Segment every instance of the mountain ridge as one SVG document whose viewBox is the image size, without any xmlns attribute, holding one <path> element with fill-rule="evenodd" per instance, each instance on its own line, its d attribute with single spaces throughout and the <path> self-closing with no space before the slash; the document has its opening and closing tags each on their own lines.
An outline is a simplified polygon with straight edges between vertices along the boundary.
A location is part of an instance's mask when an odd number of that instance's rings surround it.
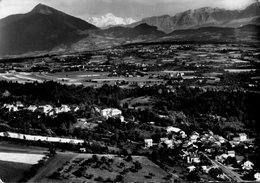
<svg viewBox="0 0 260 183">
<path fill-rule="evenodd" d="M 188 10 L 172 17 L 168 15 L 164 15 L 156 20 L 157 24 L 168 25 L 168 33 L 167 33 L 151 23 L 137 23 L 130 26 L 116 26 L 105 29 L 101 29 L 81 19 L 72 16 L 45 5 L 39 4 L 28 13 L 12 15 L 4 18 L 0 20 L 0 55 L 17 55 L 27 53 L 56 51 L 83 50 L 104 48 L 106 47 L 115 46 L 126 43 L 131 43 L 143 41 L 155 41 L 174 40 L 197 41 L 210 40 L 214 41 L 218 40 L 223 41 L 245 41 L 254 42 L 260 40 L 259 29 L 260 16 L 251 16 L 258 13 L 259 4 L 253 4 L 244 10 L 229 10 L 223 13 L 224 9 L 206 7 L 194 10 Z M 241 18 L 228 21 L 228 24 L 233 24 L 235 28 L 226 26 L 226 15 Z M 171 22 L 174 22 L 178 29 L 171 30 Z M 249 26 L 236 26 L 251 23 L 255 25 Z M 253 14 L 248 10 L 252 9 L 254 13 Z M 147 21 L 151 20 L 148 17 Z"/>
<path fill-rule="evenodd" d="M 164 33 L 169 33 L 175 30 L 182 29 L 188 29 L 196 27 L 213 25 L 217 26 L 234 27 L 238 27 L 244 25 L 253 23 L 254 22 L 238 21 L 240 20 L 252 17 L 256 18 L 260 16 L 260 3 L 257 2 L 250 5 L 243 10 L 228 10 L 220 8 L 202 7 L 204 8 L 193 9 L 178 13 L 173 16 L 167 15 L 147 17 L 142 19 L 142 20 L 133 24 L 129 25 L 129 27 L 134 27 L 142 23 L 147 23 L 148 25 L 157 26 L 159 30 L 166 32 Z M 235 20 L 241 24 L 232 24 Z"/>
</svg>

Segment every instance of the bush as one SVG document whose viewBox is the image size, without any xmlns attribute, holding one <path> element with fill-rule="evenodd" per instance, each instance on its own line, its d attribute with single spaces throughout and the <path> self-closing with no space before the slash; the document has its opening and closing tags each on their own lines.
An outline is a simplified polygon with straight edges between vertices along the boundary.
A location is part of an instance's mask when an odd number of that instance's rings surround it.
<svg viewBox="0 0 260 183">
<path fill-rule="evenodd" d="M 132 161 L 132 156 L 130 155 L 129 154 L 125 160 L 128 162 Z"/>
<path fill-rule="evenodd" d="M 106 179 L 105 182 L 113 182 L 110 177 Z"/>
<path fill-rule="evenodd" d="M 125 178 L 121 175 L 117 175 L 115 181 L 116 182 L 122 182 L 124 179 Z"/>
<path fill-rule="evenodd" d="M 148 175 L 143 176 L 147 179 L 151 179 L 152 177 L 149 175 Z"/>
<path fill-rule="evenodd" d="M 98 176 L 100 177 L 97 177 L 93 180 L 101 182 L 104 181 L 102 177 Z"/>
<path fill-rule="evenodd" d="M 94 162 L 98 162 L 99 160 L 98 156 L 94 154 L 92 157 L 92 159 Z"/>
<path fill-rule="evenodd" d="M 149 171 L 149 176 L 154 177 L 156 175 L 154 174 L 150 172 Z"/>
<path fill-rule="evenodd" d="M 92 179 L 94 175 L 92 174 L 86 174 L 84 177 L 87 179 Z"/>
</svg>

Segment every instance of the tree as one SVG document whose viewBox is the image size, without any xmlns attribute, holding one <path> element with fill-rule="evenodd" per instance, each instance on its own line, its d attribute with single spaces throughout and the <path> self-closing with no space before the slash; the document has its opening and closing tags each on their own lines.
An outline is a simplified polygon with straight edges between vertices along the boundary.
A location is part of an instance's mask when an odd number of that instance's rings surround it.
<svg viewBox="0 0 260 183">
<path fill-rule="evenodd" d="M 115 179 L 115 182 L 122 182 L 124 179 L 125 178 L 121 175 L 117 175 Z"/>
<path fill-rule="evenodd" d="M 188 181 L 191 181 L 196 182 L 200 181 L 200 178 L 198 170 L 193 170 L 195 171 L 191 171 L 188 175 L 187 177 Z"/>
</svg>

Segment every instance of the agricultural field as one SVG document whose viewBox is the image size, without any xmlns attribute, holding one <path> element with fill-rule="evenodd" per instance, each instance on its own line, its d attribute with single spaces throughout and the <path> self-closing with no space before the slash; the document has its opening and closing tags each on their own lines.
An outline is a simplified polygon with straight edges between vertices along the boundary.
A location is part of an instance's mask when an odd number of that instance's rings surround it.
<svg viewBox="0 0 260 183">
<path fill-rule="evenodd" d="M 164 182 L 170 178 L 169 174 L 153 163 L 146 157 L 136 156 L 126 158 L 120 157 L 113 155 L 104 155 L 82 154 L 70 154 L 58 153 L 55 158 L 40 171 L 30 182 L 87 182 L 100 181 L 105 180 L 110 182 L 113 181 L 136 182 L 145 182 L 149 181 L 160 182 Z"/>
<path fill-rule="evenodd" d="M 29 171 L 32 165 L 37 163 L 45 154 L 47 149 L 43 148 L 34 147 L 15 144 L 11 144 L 6 142 L 0 142 L 0 179 L 5 182 L 16 182 L 20 180 L 24 175 L 25 172 Z"/>
<path fill-rule="evenodd" d="M 37 81 L 37 82 L 41 83 L 45 81 L 52 81 L 59 82 L 59 83 L 71 85 L 72 84 L 76 85 L 80 85 L 83 84 L 84 80 L 101 78 L 106 77 L 107 77 L 107 73 L 103 73 L 85 72 L 72 72 L 52 73 L 46 73 L 40 72 L 42 73 L 32 72 L 13 72 L 15 73 L 9 72 L 11 73 L 0 73 L 0 80 L 4 80 L 9 81 L 21 83 L 28 83 Z"/>
<path fill-rule="evenodd" d="M 0 73 L 0 81 L 2 80 L 21 83 L 30 83 L 37 82 L 41 83 L 45 81 L 52 81 L 68 85 L 80 85 L 89 86 L 100 87 L 104 84 L 107 84 L 114 85 L 118 82 L 122 82 L 123 81 L 131 83 L 160 83 L 164 81 L 160 79 L 151 79 L 147 77 L 149 76 L 141 77 L 133 77 L 129 78 L 125 77 L 108 77 L 108 73 L 106 72 L 91 72 L 75 71 L 73 72 L 62 72 L 56 73 L 34 72 L 16 72 Z"/>
</svg>

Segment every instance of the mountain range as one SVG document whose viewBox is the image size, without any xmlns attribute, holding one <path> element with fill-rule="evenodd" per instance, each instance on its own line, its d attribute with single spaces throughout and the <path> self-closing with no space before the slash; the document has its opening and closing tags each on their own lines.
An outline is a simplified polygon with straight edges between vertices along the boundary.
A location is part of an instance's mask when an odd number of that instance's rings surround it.
<svg viewBox="0 0 260 183">
<path fill-rule="evenodd" d="M 21 54 L 30 51 L 37 51 L 50 50 L 50 49 L 60 45 L 68 45 L 77 41 L 78 41 L 86 36 L 86 30 L 97 30 L 97 27 L 82 20 L 66 14 L 62 12 L 42 4 L 39 4 L 31 11 L 29 13 L 23 14 L 12 15 L 0 20 L 0 55 L 11 54 Z"/>
<path fill-rule="evenodd" d="M 98 27 L 103 28 L 107 28 L 112 26 L 127 25 L 131 24 L 136 22 L 137 21 L 131 18 L 126 18 L 118 17 L 112 14 L 113 13 L 109 13 L 105 15 L 100 17 L 91 17 L 87 19 L 87 23 L 88 22 Z"/>
<path fill-rule="evenodd" d="M 130 25 L 130 27 L 134 27 L 141 24 L 145 23 L 149 25 L 158 27 L 158 29 L 165 32 L 165 33 L 169 33 L 175 30 L 186 29 L 197 28 L 209 26 L 227 27 L 231 27 L 235 28 L 250 24 L 259 24 L 260 12 L 260 2 L 256 2 L 242 10 L 228 10 L 217 8 L 206 7 L 193 10 L 189 10 L 184 12 L 179 13 L 173 16 L 165 15 L 161 16 L 157 16 L 145 18 L 140 21 Z"/>
<path fill-rule="evenodd" d="M 33 10 L 25 14 L 18 14 L 9 16 L 0 20 L 0 56 L 11 55 L 17 55 L 32 52 L 46 52 L 56 50 L 72 51 L 103 48 L 131 42 L 144 41 L 166 41 L 170 40 L 201 41 L 205 40 L 212 41 L 247 41 L 254 42 L 260 40 L 260 31 L 259 27 L 260 13 L 260 3 L 255 3 L 242 10 L 227 10 L 216 8 L 211 8 L 207 7 L 194 10 L 189 10 L 178 14 L 172 17 L 168 15 L 146 18 L 140 21 L 127 26 L 118 26 L 101 29 L 92 24 L 42 4 L 37 5 Z M 102 18 L 104 25 L 113 24 L 127 24 L 120 17 L 116 17 L 110 14 Z"/>
</svg>

